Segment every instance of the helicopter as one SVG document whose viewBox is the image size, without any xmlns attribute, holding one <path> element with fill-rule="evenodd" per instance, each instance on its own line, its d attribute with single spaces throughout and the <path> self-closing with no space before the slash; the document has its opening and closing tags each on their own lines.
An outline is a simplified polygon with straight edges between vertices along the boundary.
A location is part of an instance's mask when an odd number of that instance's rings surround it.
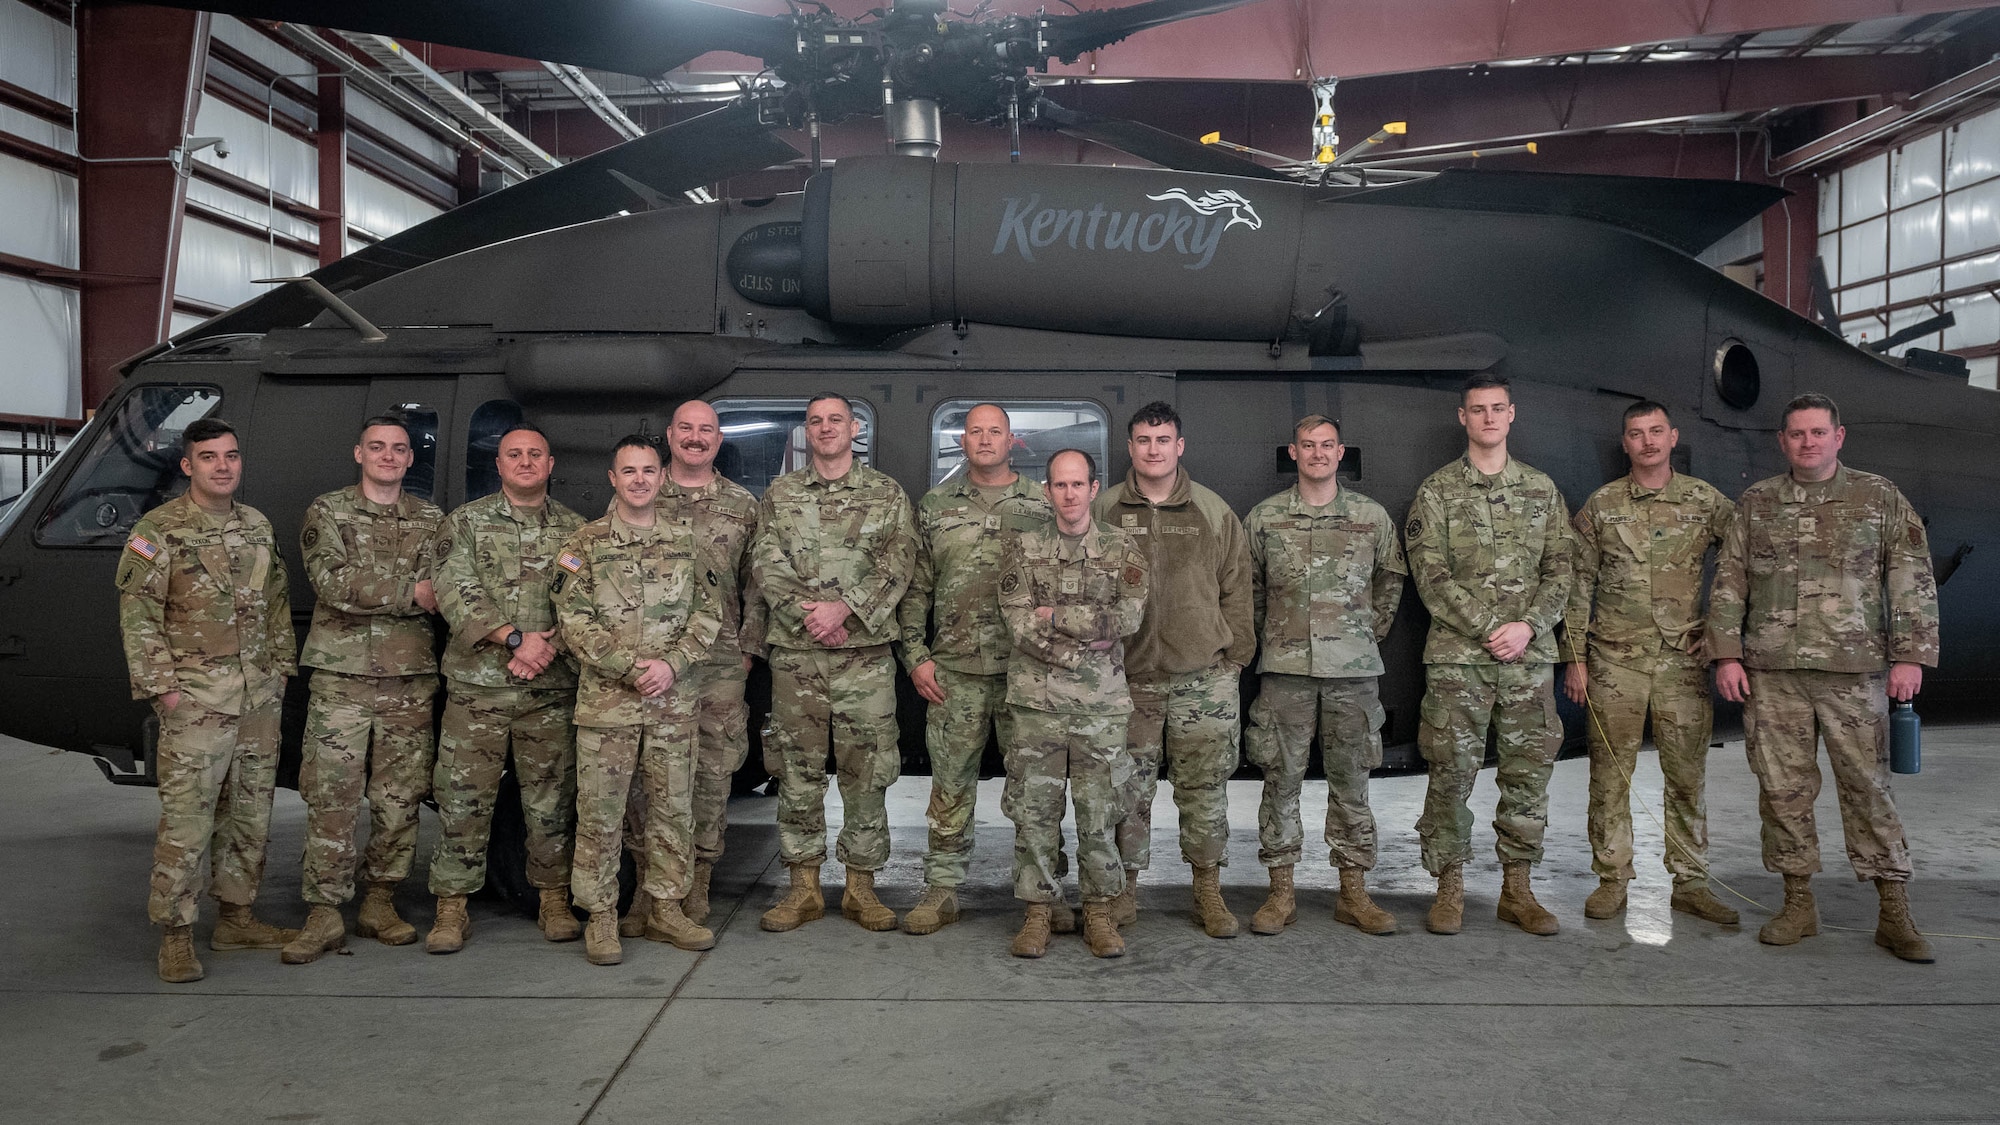
<svg viewBox="0 0 2000 1125">
<path fill-rule="evenodd" d="M 604 454 L 623 433 L 661 433 L 679 402 L 707 399 L 722 418 L 721 471 L 756 491 L 805 460 L 798 429 L 809 396 L 831 388 L 855 400 L 864 429 L 857 452 L 916 496 L 957 470 L 955 428 L 979 401 L 1009 406 L 1021 441 L 1015 467 L 1031 474 L 1063 445 L 1091 449 L 1114 482 L 1128 464 L 1118 435 L 1139 405 L 1164 399 L 1187 419 L 1187 468 L 1240 512 L 1288 485 L 1291 422 L 1313 412 L 1339 420 L 1348 449 L 1341 480 L 1401 516 L 1421 479 L 1464 450 L 1453 412 L 1467 374 L 1506 375 L 1519 410 L 1511 451 L 1556 479 L 1572 506 L 1627 469 L 1616 437 L 1623 407 L 1644 398 L 1668 405 L 1683 435 L 1674 464 L 1732 494 L 1785 466 L 1774 438 L 1787 400 L 1810 389 L 1837 399 L 1849 432 L 1848 463 L 1892 477 L 1928 521 L 1941 593 L 1944 663 L 1926 682 L 1924 700 L 1990 701 L 2000 675 L 2000 600 L 1991 581 L 1953 579 L 1991 553 L 2000 397 L 1909 358 L 1858 348 L 1693 257 L 1786 194 L 1751 183 L 1488 171 L 1413 172 L 1356 162 L 1303 178 L 1146 126 L 1066 110 L 1032 80 L 1038 69 L 1167 22 L 1219 12 L 1244 0 L 1155 0 L 1103 11 L 949 19 L 940 0 L 908 0 L 856 20 L 819 7 L 771 17 L 682 0 L 597 0 L 577 4 L 204 0 L 196 6 L 248 18 L 310 22 L 651 75 L 715 49 L 762 58 L 770 75 L 729 104 L 480 198 L 250 300 L 127 361 L 123 381 L 66 453 L 0 521 L 0 730 L 27 741 L 90 754 L 114 783 L 152 782 L 154 719 L 127 691 L 111 590 L 116 555 L 134 521 L 179 489 L 178 433 L 198 417 L 229 417 L 245 436 L 245 500 L 270 515 L 296 575 L 299 522 L 312 497 L 351 482 L 351 436 L 362 419 L 394 408 L 411 418 L 419 453 L 407 486 L 449 509 L 498 488 L 491 455 L 503 430 L 526 416 L 552 439 L 554 496 L 581 512 L 605 508 Z M 1011 129 L 1054 127 L 1140 155 L 1157 168 L 951 163 L 938 154 L 943 112 Z M 1384 649 L 1385 769 L 1421 767 L 1414 747 L 1426 612 L 1407 596 Z M 822 161 L 777 134 L 877 112 L 887 120 L 888 153 Z M 802 193 L 681 205 L 675 193 L 802 157 L 816 169 Z M 905 768 L 923 768 L 921 703 L 903 684 Z M 287 697 L 285 778 L 295 770 L 306 692 L 301 678 Z M 310 587 L 293 583 L 294 618 L 310 617 Z"/>
</svg>

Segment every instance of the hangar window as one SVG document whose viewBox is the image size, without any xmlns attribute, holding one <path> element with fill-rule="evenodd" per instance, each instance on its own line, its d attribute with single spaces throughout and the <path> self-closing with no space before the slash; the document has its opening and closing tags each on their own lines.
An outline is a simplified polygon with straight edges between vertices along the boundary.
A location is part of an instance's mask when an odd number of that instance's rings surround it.
<svg viewBox="0 0 2000 1125">
<path fill-rule="evenodd" d="M 1726 340 L 1716 353 L 1714 364 L 1714 384 L 1718 395 L 1724 403 L 1738 410 L 1746 410 L 1755 404 L 1759 396 L 1761 381 L 1758 362 L 1749 348 L 1740 341 Z"/>
<path fill-rule="evenodd" d="M 950 399 L 940 404 L 932 414 L 930 480 L 933 486 L 962 475 L 967 470 L 961 444 L 967 413 L 982 402 L 993 401 L 1007 410 L 1014 436 L 1013 469 L 1037 481 L 1045 479 L 1048 457 L 1065 448 L 1078 448 L 1092 453 L 1102 473 L 1109 462 L 1107 414 L 1102 406 L 1087 400 Z"/>
<path fill-rule="evenodd" d="M 142 385 L 102 417 L 72 449 L 84 459 L 39 522 L 35 537 L 40 545 L 58 547 L 120 547 L 141 515 L 186 490 L 187 480 L 180 470 L 181 433 L 190 423 L 213 414 L 222 404 L 221 390 L 212 386 Z"/>
<path fill-rule="evenodd" d="M 759 496 L 779 475 L 809 466 L 811 455 L 804 428 L 809 400 L 802 397 L 778 398 L 726 398 L 710 403 L 718 416 L 724 442 L 715 462 L 717 471 Z M 859 426 L 853 447 L 856 458 L 863 464 L 873 465 L 872 451 L 876 420 L 872 406 L 859 398 L 851 399 Z"/>
<path fill-rule="evenodd" d="M 513 426 L 520 423 L 524 417 L 521 407 L 511 400 L 494 400 L 482 404 L 473 411 L 468 429 L 466 468 L 466 501 L 475 500 L 498 491 L 501 483 L 496 462 L 500 438 Z"/>
</svg>

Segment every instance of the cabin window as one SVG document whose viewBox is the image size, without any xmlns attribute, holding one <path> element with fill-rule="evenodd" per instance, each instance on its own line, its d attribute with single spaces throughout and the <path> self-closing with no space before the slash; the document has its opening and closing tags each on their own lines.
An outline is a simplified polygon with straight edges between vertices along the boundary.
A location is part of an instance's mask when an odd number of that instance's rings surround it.
<svg viewBox="0 0 2000 1125">
<path fill-rule="evenodd" d="M 951 399 L 939 404 L 932 416 L 930 482 L 934 486 L 962 475 L 967 470 L 960 442 L 967 414 L 976 406 L 989 401 L 1006 409 L 1014 436 L 1013 469 L 1035 480 L 1044 480 L 1049 456 L 1065 448 L 1079 448 L 1093 455 L 1102 473 L 1109 464 L 1108 416 L 1102 405 L 1086 400 Z"/>
<path fill-rule="evenodd" d="M 468 429 L 466 464 L 466 502 L 498 492 L 501 484 L 497 463 L 499 441 L 509 429 L 523 421 L 524 416 L 520 405 L 510 400 L 494 400 L 482 404 L 473 411 Z"/>
<path fill-rule="evenodd" d="M 716 400 L 710 404 L 717 413 L 723 441 L 715 463 L 716 470 L 760 497 L 777 476 L 809 466 L 811 454 L 804 430 L 809 400 L 802 397 L 786 398 L 740 398 Z M 853 446 L 856 458 L 864 464 L 873 464 L 874 412 L 872 406 L 861 399 L 851 398 L 859 427 Z"/>
<path fill-rule="evenodd" d="M 74 443 L 73 452 L 81 452 L 84 460 L 40 520 L 35 537 L 39 545 L 55 547 L 122 547 L 132 527 L 144 513 L 185 491 L 188 479 L 180 471 L 182 431 L 192 422 L 214 414 L 223 401 L 220 389 L 212 386 L 144 385 L 135 390 L 86 431 L 88 438 Z"/>
<path fill-rule="evenodd" d="M 403 490 L 425 500 L 434 501 L 437 446 L 439 433 L 439 413 L 434 409 L 414 402 L 396 405 L 393 412 L 402 415 L 410 435 L 413 453 L 413 462 L 402 483 Z"/>
</svg>

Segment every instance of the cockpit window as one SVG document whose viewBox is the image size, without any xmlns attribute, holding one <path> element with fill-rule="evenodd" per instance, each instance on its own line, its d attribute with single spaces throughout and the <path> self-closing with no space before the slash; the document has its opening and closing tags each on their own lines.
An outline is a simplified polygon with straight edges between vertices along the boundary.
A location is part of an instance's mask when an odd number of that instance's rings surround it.
<svg viewBox="0 0 2000 1125">
<path fill-rule="evenodd" d="M 810 465 L 811 452 L 803 430 L 809 402 L 804 398 L 721 399 L 710 404 L 718 415 L 723 441 L 715 463 L 716 470 L 760 497 L 776 477 Z M 871 465 L 875 419 L 872 406 L 859 399 L 852 399 L 859 428 L 852 448 L 859 462 Z"/>
<path fill-rule="evenodd" d="M 500 438 L 512 427 L 524 419 L 522 408 L 512 400 L 493 400 L 482 404 L 474 410 L 469 423 L 466 459 L 466 503 L 499 491 L 501 483 L 496 461 Z"/>
<path fill-rule="evenodd" d="M 181 432 L 192 422 L 216 413 L 222 402 L 221 390 L 212 386 L 145 385 L 126 397 L 91 435 L 83 461 L 38 523 L 34 537 L 39 545 L 55 547 L 120 547 L 143 513 L 185 491 L 188 479 L 180 472 Z"/>
<path fill-rule="evenodd" d="M 1089 451 L 1101 468 L 1109 463 L 1107 414 L 1102 406 L 1088 400 L 995 400 L 953 399 L 939 404 L 933 414 L 931 430 L 931 483 L 933 487 L 966 472 L 961 440 L 967 414 L 977 405 L 992 400 L 1007 411 L 1014 440 L 1010 463 L 1015 471 L 1037 481 L 1045 480 L 1048 458 L 1065 447 Z"/>
</svg>

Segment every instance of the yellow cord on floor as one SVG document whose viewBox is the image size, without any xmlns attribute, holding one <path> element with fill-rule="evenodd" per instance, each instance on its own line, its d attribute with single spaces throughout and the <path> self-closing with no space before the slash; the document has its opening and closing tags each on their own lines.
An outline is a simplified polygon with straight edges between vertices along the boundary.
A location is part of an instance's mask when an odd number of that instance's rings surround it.
<svg viewBox="0 0 2000 1125">
<path fill-rule="evenodd" d="M 1683 849 L 1685 857 L 1693 863 L 1709 881 L 1766 915 L 1775 915 L 1775 911 L 1759 901 L 1737 890 L 1716 876 L 1702 857 Z M 1667 847 L 1675 843 L 1666 832 L 1663 822 L 1646 802 L 1632 800 L 1633 770 L 1624 769 L 1621 764 L 1629 800 L 1639 806 L 1660 831 Z M 1584 707 L 1601 743 L 1608 748 L 1611 744 L 1594 703 L 1590 701 L 1586 692 Z M 2000 941 L 2000 936 L 1938 933 L 1918 930 L 1924 937 L 1988 941 Z M 1834 925 L 1821 921 L 1821 928 L 1858 933 L 1874 933 L 1871 929 Z"/>
</svg>

